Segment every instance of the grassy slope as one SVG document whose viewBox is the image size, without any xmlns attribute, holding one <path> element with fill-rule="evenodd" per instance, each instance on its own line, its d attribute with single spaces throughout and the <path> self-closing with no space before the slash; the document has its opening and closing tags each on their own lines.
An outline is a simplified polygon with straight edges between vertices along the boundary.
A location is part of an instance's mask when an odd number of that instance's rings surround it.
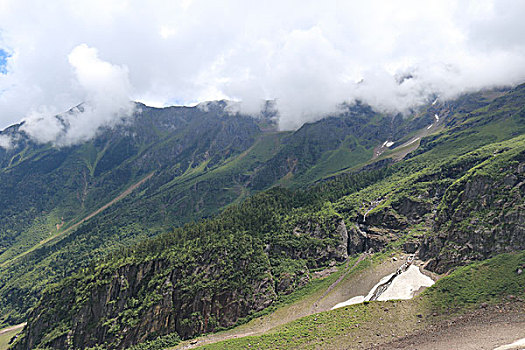
<svg viewBox="0 0 525 350">
<path fill-rule="evenodd" d="M 259 349 L 314 349 L 318 348 L 329 349 L 336 349 L 353 344 L 368 343 L 378 341 L 377 334 L 387 335 L 384 341 L 396 336 L 420 329 L 432 323 L 476 307 L 483 303 L 497 303 L 509 295 L 525 298 L 525 274 L 518 275 L 516 271 L 518 267 L 525 265 L 525 251 L 513 254 L 503 254 L 491 259 L 460 268 L 440 280 L 416 299 L 405 301 L 373 302 L 356 305 L 312 315 L 273 329 L 261 336 L 251 336 L 203 346 L 202 349 L 244 349 L 248 348 Z"/>
<path fill-rule="evenodd" d="M 152 172 L 145 177 L 136 183 L 131 186 L 118 196 L 88 215 L 72 225 L 63 230 L 57 229 L 57 233 L 53 234 L 51 233 L 48 237 L 41 241 L 30 246 L 20 254 L 13 256 L 10 260 L 6 260 L 0 264 L 0 267 L 3 267 L 9 264 L 13 263 L 17 260 L 48 243 L 53 240 L 58 240 L 62 238 L 70 231 L 73 230 L 84 222 L 95 216 L 99 214 L 114 204 L 128 195 L 137 188 L 149 179 L 153 174 Z"/>
<path fill-rule="evenodd" d="M 462 131 L 455 133 L 446 130 L 435 136 L 429 143 L 430 147 L 421 151 L 417 156 L 397 165 L 397 170 L 393 175 L 355 194 L 342 198 L 335 204 L 336 210 L 347 211 L 346 207 L 351 208 L 351 212 L 364 211 L 359 208 L 362 201 L 370 202 L 385 196 L 384 201 L 373 210 L 377 211 L 389 207 L 393 201 L 400 197 L 405 196 L 417 197 L 420 193 L 427 191 L 433 184 L 422 179 L 438 175 L 445 169 L 453 169 L 464 163 L 491 165 L 483 162 L 488 158 L 497 162 L 499 158 L 504 158 L 525 150 L 525 124 L 514 118 L 506 118 L 487 125 L 475 126 L 466 131 Z M 445 181 L 445 186 L 451 186 L 452 182 L 447 183 L 446 176 L 441 175 L 439 181 Z M 518 136 L 511 138 L 513 134 Z M 496 156 L 494 152 L 500 152 Z"/>
<path fill-rule="evenodd" d="M 500 141 L 523 133 L 525 125 L 519 115 L 514 114 L 512 117 L 502 118 L 492 123 L 476 125 L 476 118 L 467 118 L 458 125 L 458 130 L 464 124 L 473 124 L 468 131 L 459 131 L 454 134 L 447 130 L 443 130 L 440 134 L 433 138 L 435 145 L 425 153 L 421 152 L 415 159 L 408 160 L 399 173 L 371 186 L 360 192 L 341 199 L 335 206 L 336 210 L 344 210 L 349 207 L 358 210 L 360 202 L 364 200 L 371 201 L 388 193 L 387 199 L 376 210 L 389 206 L 396 197 L 417 192 L 421 186 L 419 179 L 434 174 L 445 166 L 453 167 L 471 158 L 480 165 L 474 168 L 483 171 L 496 167 L 500 168 L 502 162 L 525 149 L 525 136 L 519 136 L 500 143 L 496 142 L 491 145 L 479 148 L 488 141 Z M 504 109 L 490 112 L 486 107 L 475 112 L 493 115 L 510 112 Z M 488 273 L 485 278 L 490 280 L 497 284 L 502 282 Z M 482 299 L 487 299 L 487 296 L 477 289 L 468 289 L 475 292 L 482 293 Z M 433 305 L 438 305 L 442 302 L 433 296 Z M 418 227 L 409 228 L 409 233 L 420 231 Z M 492 290 L 497 290 L 496 286 L 491 286 Z M 398 246 L 402 240 L 393 244 Z M 460 292 L 465 295 L 466 289 Z M 450 181 L 447 186 L 454 184 Z M 464 176 L 469 177 L 470 172 Z M 285 346 L 281 342 L 280 346 Z"/>
<path fill-rule="evenodd" d="M 45 210 L 35 213 L 31 223 L 27 229 L 21 231 L 10 244 L 12 245 L 0 254 L 0 264 L 3 285 L 19 290 L 38 290 L 50 281 L 55 281 L 57 275 L 63 275 L 66 269 L 72 271 L 79 263 L 87 264 L 86 256 L 73 255 L 77 252 L 87 251 L 90 257 L 105 254 L 109 248 L 116 248 L 120 245 L 126 245 L 154 234 L 159 231 L 155 223 L 142 221 L 138 223 L 121 222 L 117 241 L 110 236 L 98 250 L 91 247 L 82 247 L 82 242 L 74 244 L 73 250 L 64 248 L 63 239 L 70 240 L 68 236 L 76 234 L 75 230 L 80 222 L 91 213 L 119 195 L 125 189 L 145 176 L 129 174 L 126 167 L 132 167 L 133 162 L 140 162 L 146 151 L 161 147 L 166 141 L 161 136 L 156 145 L 148 144 L 106 174 L 98 175 L 98 180 L 91 180 L 97 185 L 89 190 L 85 204 L 79 205 L 80 192 L 75 188 L 62 183 L 65 188 L 58 190 L 55 201 L 48 200 L 45 193 L 31 194 L 35 198 L 41 196 L 49 202 L 50 211 Z M 58 174 L 45 175 L 57 177 L 73 174 L 77 177 L 86 177 L 86 168 L 89 172 L 88 179 L 93 178 L 98 163 L 108 152 L 109 141 L 99 146 L 95 140 L 82 146 L 69 149 L 70 155 L 60 168 L 52 170 Z M 39 148 L 31 151 L 29 146 L 22 149 L 16 157 L 16 163 L 10 162 L 9 166 L 0 170 L 5 175 L 24 161 L 34 167 L 33 163 L 44 157 L 60 152 L 49 147 Z M 19 267 L 9 270 L 3 268 L 15 258 L 27 256 Z M 131 196 L 136 201 L 149 197 L 142 191 Z M 58 262 L 58 257 L 65 257 L 71 254 L 73 262 Z M 201 175 L 203 162 L 199 168 L 190 168 L 183 175 L 191 171 Z M 180 187 L 180 192 L 189 192 L 193 182 Z M 6 308 L 2 309 L 2 316 L 17 315 Z M 106 212 L 95 217 L 93 221 L 105 216 Z M 11 230 L 11 225 L 6 225 L 6 231 Z M 221 205 L 216 205 L 214 211 L 219 210 Z M 117 177 L 119 173 L 125 174 L 121 178 Z M 120 180 L 114 182 L 112 176 Z M 209 203 L 208 207 L 213 207 L 214 203 Z M 18 169 L 19 173 L 23 175 L 23 171 Z M 180 176 L 175 178 L 181 182 Z M 119 203 L 118 208 L 124 206 Z M 14 294 L 8 290 L 7 294 Z M 125 203 L 130 203 L 129 198 Z M 113 207 L 109 212 L 114 212 Z"/>
<path fill-rule="evenodd" d="M 7 350 L 9 346 L 9 341 L 16 335 L 22 331 L 23 327 L 23 325 L 18 325 L 20 326 L 13 327 L 9 327 L 2 329 L 0 329 L 0 350 Z"/>
<path fill-rule="evenodd" d="M 492 154 L 495 149 L 502 148 L 515 148 L 523 147 L 524 143 L 523 137 L 519 137 L 501 144 L 483 148 L 479 150 L 475 150 L 480 146 L 488 142 L 504 140 L 516 133 L 522 133 L 524 124 L 521 119 L 511 118 L 502 118 L 491 124 L 472 125 L 468 131 L 459 131 L 455 133 L 445 131 L 429 142 L 434 143 L 431 148 L 425 148 L 428 144 L 423 144 L 423 149 L 427 151 L 401 165 L 398 166 L 399 172 L 388 179 L 370 187 L 360 193 L 346 197 L 333 204 L 328 202 L 327 206 L 332 212 L 334 205 L 336 210 L 342 212 L 344 217 L 348 217 L 348 211 L 360 211 L 359 204 L 362 200 L 372 201 L 388 192 L 389 196 L 377 209 L 388 206 L 397 195 L 406 194 L 407 189 L 416 189 L 415 193 L 408 193 L 417 197 L 417 190 L 426 190 L 417 183 L 425 176 L 436 174 L 442 166 L 461 163 L 460 154 L 471 151 L 478 152 L 478 154 L 472 154 L 468 156 L 480 161 L 488 155 Z M 183 174 L 188 179 L 202 171 L 198 166 Z M 481 112 L 494 115 L 499 112 L 487 110 Z M 473 118 L 466 118 L 464 124 L 473 123 Z M 248 159 L 246 153 L 241 160 Z M 302 215 L 300 211 L 291 215 Z M 502 109 L 503 113 L 507 113 L 506 109 Z M 237 163 L 232 162 L 231 167 Z M 221 170 L 228 170 L 228 164 L 226 168 Z M 455 125 L 459 128 L 463 125 Z"/>
</svg>

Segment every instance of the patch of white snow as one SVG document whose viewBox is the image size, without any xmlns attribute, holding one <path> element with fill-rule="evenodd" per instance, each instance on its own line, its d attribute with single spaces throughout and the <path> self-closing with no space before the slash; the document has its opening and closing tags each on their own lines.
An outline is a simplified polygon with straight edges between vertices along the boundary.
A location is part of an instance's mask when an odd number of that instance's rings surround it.
<svg viewBox="0 0 525 350">
<path fill-rule="evenodd" d="M 516 350 L 525 349 L 525 338 L 523 338 L 511 344 L 500 346 L 494 349 L 495 350 Z"/>
<path fill-rule="evenodd" d="M 383 301 L 397 299 L 411 299 L 418 290 L 422 287 L 431 287 L 435 282 L 429 277 L 423 274 L 417 266 L 411 265 L 405 271 L 393 279 L 393 280 L 386 290 L 376 299 L 379 301 Z M 384 284 L 389 281 L 394 274 L 390 274 L 383 277 L 369 292 L 366 296 L 355 296 L 343 302 L 336 304 L 331 310 L 350 305 L 361 303 L 365 301 L 370 301 L 376 290 L 379 286 Z"/>
<path fill-rule="evenodd" d="M 406 146 L 410 145 L 416 142 L 421 138 L 418 137 L 414 139 L 407 143 Z"/>
<path fill-rule="evenodd" d="M 438 114 L 435 114 L 434 116 L 436 120 L 436 122 L 439 122 L 439 118 Z"/>
<path fill-rule="evenodd" d="M 393 273 L 383 277 L 369 292 L 366 296 L 356 296 L 344 302 L 339 303 L 332 307 L 332 310 L 338 308 L 346 306 L 360 303 L 365 301 L 369 301 L 372 297 L 377 287 L 387 282 L 394 274 Z"/>
<path fill-rule="evenodd" d="M 347 306 L 361 303 L 365 301 L 365 297 L 361 295 L 353 297 L 352 298 L 346 301 L 336 304 L 335 306 L 331 308 L 332 310 L 335 309 Z"/>
<path fill-rule="evenodd" d="M 432 105 L 435 105 L 437 103 L 438 99 L 437 97 L 432 103 Z"/>
<path fill-rule="evenodd" d="M 418 290 L 422 287 L 431 287 L 435 282 L 429 277 L 423 274 L 417 266 L 410 265 L 406 271 L 402 273 L 394 279 L 389 287 L 379 296 L 377 300 L 382 301 L 397 299 L 411 299 Z"/>
<path fill-rule="evenodd" d="M 432 124 L 428 126 L 427 129 L 427 130 L 433 127 L 434 124 Z"/>
</svg>

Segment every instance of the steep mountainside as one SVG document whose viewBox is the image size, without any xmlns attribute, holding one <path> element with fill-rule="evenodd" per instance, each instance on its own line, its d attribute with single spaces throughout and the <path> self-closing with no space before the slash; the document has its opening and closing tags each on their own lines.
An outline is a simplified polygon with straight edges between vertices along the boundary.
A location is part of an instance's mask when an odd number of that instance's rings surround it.
<svg viewBox="0 0 525 350">
<path fill-rule="evenodd" d="M 2 307 L 3 315 L 14 305 L 26 309 L 33 290 L 37 291 L 45 283 L 65 274 L 80 263 L 86 264 L 85 258 L 97 254 L 96 248 L 107 249 L 108 244 L 123 244 L 130 240 L 154 234 L 155 225 L 170 223 L 169 219 L 186 221 L 204 214 L 192 208 L 194 201 L 208 199 L 205 192 L 183 198 L 178 203 L 186 216 L 168 215 L 169 208 L 159 208 L 159 202 L 152 201 L 155 207 L 144 205 L 140 211 L 143 218 L 155 211 L 160 214 L 147 220 L 130 220 L 137 213 L 123 207 L 134 199 L 145 204 L 141 199 L 151 197 L 150 193 L 134 193 L 110 208 L 128 215 L 114 223 L 106 222 L 105 227 L 89 234 L 89 242 L 77 237 L 90 228 L 73 227 L 84 218 L 115 198 L 132 185 L 152 174 L 158 174 L 147 181 L 149 191 L 160 191 L 160 187 L 174 178 L 179 178 L 192 172 L 198 166 L 205 167 L 240 154 L 251 146 L 261 134 L 257 120 L 244 116 L 233 116 L 210 109 L 205 112 L 195 108 L 170 108 L 158 110 L 143 106 L 132 122 L 104 132 L 93 141 L 72 147 L 62 148 L 35 144 L 22 133 L 17 147 L 1 154 L 3 168 L 0 173 L 0 192 L 5 205 L 0 208 L 2 221 L 0 239 L 2 250 L 0 255 Z M 230 203 L 232 199 L 215 196 L 210 210 L 216 210 L 221 206 Z M 6 132 L 15 132 L 18 127 L 14 127 Z M 39 244 L 51 238 L 49 243 Z"/>
<path fill-rule="evenodd" d="M 473 94 L 448 103 L 423 109 L 416 120 L 427 120 L 423 130 L 406 130 L 398 137 L 379 132 L 377 140 L 394 140 L 399 147 L 387 151 L 360 171 L 336 176 L 304 189 L 294 190 L 275 188 L 258 194 L 210 219 L 176 229 L 109 255 L 104 259 L 49 288 L 36 308 L 30 313 L 27 327 L 14 348 L 83 348 L 101 345 L 108 348 L 121 348 L 169 334 L 185 338 L 235 325 L 309 282 L 312 270 L 329 266 L 345 260 L 350 255 L 363 252 L 379 252 L 402 249 L 429 261 L 428 268 L 442 273 L 453 267 L 493 256 L 499 253 L 525 249 L 523 218 L 525 171 L 525 85 L 508 91 Z M 285 184 L 290 167 L 275 171 L 295 158 L 316 163 L 305 168 L 293 165 L 298 183 L 330 157 L 322 158 L 306 144 L 287 136 L 279 150 L 259 169 L 275 169 L 269 172 Z M 320 125 L 334 131 L 352 123 L 331 118 L 304 127 L 292 135 L 315 135 L 309 128 Z M 385 157 L 402 153 L 414 143 L 420 147 L 398 163 L 384 162 Z M 372 152 L 374 142 L 367 143 L 369 132 L 358 142 Z M 85 232 L 94 232 L 99 226 L 84 225 Z M 321 147 L 337 151 L 334 145 L 325 146 L 319 137 Z M 349 140 L 346 136 L 338 138 L 340 146 Z"/>
<path fill-rule="evenodd" d="M 513 342 L 525 336 L 524 291 L 525 274 L 516 274 L 516 268 L 525 265 L 525 251 L 508 254 L 502 254 L 490 259 L 464 266 L 443 277 L 419 296 L 410 300 L 398 300 L 363 303 L 307 316 L 291 322 L 280 325 L 261 335 L 254 335 L 225 338 L 227 340 L 196 347 L 201 350 L 237 350 L 253 348 L 260 349 L 316 349 L 320 348 L 329 350 L 350 349 L 379 349 L 383 350 L 404 349 L 446 350 L 451 349 L 494 349 Z M 186 343 L 171 349 L 185 349 L 190 344 Z M 201 343 L 208 338 L 200 338 Z"/>
<path fill-rule="evenodd" d="M 345 106 L 341 114 L 304 126 L 295 132 L 277 132 L 270 113 L 258 118 L 225 112 L 226 102 L 215 102 L 197 107 L 174 107 L 159 109 L 138 105 L 136 113 L 117 127 L 101 130 L 93 140 L 69 147 L 37 144 L 24 133 L 21 124 L 2 131 L 17 140 L 14 148 L 6 150 L 0 147 L 0 195 L 4 204 L 0 207 L 0 321 L 7 324 L 23 322 L 27 310 L 39 297 L 43 286 L 69 275 L 78 268 L 88 266 L 91 260 L 107 253 L 193 220 L 213 215 L 232 203 L 239 203 L 251 194 L 281 182 L 288 186 L 298 186 L 314 182 L 344 169 L 361 166 L 371 159 L 374 147 L 388 139 L 397 141 L 432 121 L 432 114 L 424 112 L 414 118 L 406 119 L 380 114 L 363 105 Z"/>
</svg>

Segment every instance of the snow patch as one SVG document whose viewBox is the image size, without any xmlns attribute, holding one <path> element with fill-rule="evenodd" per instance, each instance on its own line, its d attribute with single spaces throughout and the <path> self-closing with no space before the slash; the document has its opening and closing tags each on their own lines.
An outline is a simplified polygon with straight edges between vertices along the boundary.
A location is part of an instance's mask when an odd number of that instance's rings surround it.
<svg viewBox="0 0 525 350">
<path fill-rule="evenodd" d="M 352 298 L 344 302 L 339 303 L 335 305 L 335 306 L 331 308 L 332 310 L 335 309 L 347 306 L 361 303 L 365 301 L 365 297 L 360 295 L 358 296 L 352 297 Z"/>
<path fill-rule="evenodd" d="M 365 301 L 370 301 L 376 289 L 381 285 L 387 282 L 394 274 L 393 273 L 383 277 L 369 292 L 366 296 L 356 296 L 344 302 L 339 303 L 335 305 L 335 306 L 330 309 L 335 309 L 346 306 L 361 303 Z"/>
<path fill-rule="evenodd" d="M 383 147 L 387 147 L 387 148 L 391 147 L 394 143 L 395 142 L 389 141 L 388 140 L 384 142 L 382 146 Z"/>
<path fill-rule="evenodd" d="M 438 114 L 435 114 L 434 116 L 436 120 L 436 122 L 439 122 L 439 118 Z"/>
<path fill-rule="evenodd" d="M 423 274 L 417 266 L 410 265 L 407 270 L 395 277 L 392 282 L 388 287 L 377 299 L 378 301 L 382 301 L 398 299 L 411 299 L 420 288 L 433 286 L 434 282 L 431 278 Z M 337 304 L 331 310 L 351 305 L 356 304 L 366 301 L 370 301 L 376 290 L 379 286 L 387 282 L 395 274 L 390 274 L 383 277 L 370 291 L 366 296 L 355 296 L 348 300 Z"/>
<path fill-rule="evenodd" d="M 382 301 L 397 299 L 411 299 L 418 290 L 422 287 L 431 287 L 435 282 L 429 277 L 423 274 L 417 266 L 410 265 L 406 271 L 402 273 L 392 281 L 392 284 L 379 296 L 377 300 Z"/>
<path fill-rule="evenodd" d="M 432 103 L 432 105 L 435 105 L 437 103 L 438 99 L 437 97 Z"/>
<path fill-rule="evenodd" d="M 511 344 L 500 346 L 494 349 L 495 350 L 516 350 L 525 349 L 525 338 L 523 338 Z"/>
<path fill-rule="evenodd" d="M 433 127 L 434 124 L 432 124 L 428 126 L 427 129 L 427 130 Z"/>
<path fill-rule="evenodd" d="M 406 144 L 407 146 L 412 144 L 416 142 L 421 138 L 419 137 L 416 138 L 412 140 Z"/>
</svg>

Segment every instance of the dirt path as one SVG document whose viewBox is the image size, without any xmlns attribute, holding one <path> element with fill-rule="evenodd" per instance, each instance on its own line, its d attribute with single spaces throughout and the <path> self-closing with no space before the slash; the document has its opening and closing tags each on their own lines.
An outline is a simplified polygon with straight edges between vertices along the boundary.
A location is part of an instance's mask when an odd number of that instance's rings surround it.
<svg viewBox="0 0 525 350">
<path fill-rule="evenodd" d="M 476 310 L 467 314 L 434 325 L 398 340 L 369 349 L 383 349 L 445 350 L 458 349 L 465 350 L 492 350 L 500 346 L 512 343 L 525 337 L 525 308 L 523 303 L 512 303 Z"/>
<path fill-rule="evenodd" d="M 114 204 L 127 196 L 137 188 L 152 177 L 155 174 L 152 172 L 136 183 L 129 187 L 119 195 L 109 202 L 103 206 L 88 215 L 63 231 L 55 234 L 39 242 L 29 249 L 6 261 L 1 264 L 0 263 L 0 267 L 3 267 L 16 260 L 24 256 L 42 246 L 52 240 L 64 235 L 69 232 L 73 230 L 88 220 L 92 218 Z"/>
<path fill-rule="evenodd" d="M 0 330 L 0 335 L 5 333 L 13 331 L 24 327 L 27 323 L 23 323 L 11 327 L 5 328 Z"/>
<path fill-rule="evenodd" d="M 330 285 L 320 298 L 317 299 L 313 306 L 315 310 L 316 312 L 319 306 L 319 302 L 327 296 L 334 288 L 338 286 L 343 279 L 347 276 L 349 272 L 353 270 L 359 263 L 365 259 L 368 255 L 367 253 L 363 253 L 353 265 L 349 269 L 348 264 L 345 271 L 332 285 Z"/>
<path fill-rule="evenodd" d="M 397 262 L 389 259 L 371 268 L 361 271 L 355 275 L 349 276 L 352 271 L 356 268 L 359 262 L 365 259 L 368 255 L 363 253 L 355 264 L 346 267 L 342 275 L 333 283 L 324 290 L 322 290 L 311 296 L 294 303 L 278 309 L 272 313 L 253 320 L 248 323 L 227 331 L 207 335 L 196 339 L 183 342 L 173 349 L 192 349 L 204 345 L 214 343 L 225 340 L 239 338 L 252 335 L 260 335 L 282 325 L 293 321 L 305 316 L 329 310 L 336 304 L 346 300 L 353 296 L 362 294 L 368 292 L 384 275 L 395 272 L 398 267 L 402 264 L 401 257 Z"/>
</svg>

